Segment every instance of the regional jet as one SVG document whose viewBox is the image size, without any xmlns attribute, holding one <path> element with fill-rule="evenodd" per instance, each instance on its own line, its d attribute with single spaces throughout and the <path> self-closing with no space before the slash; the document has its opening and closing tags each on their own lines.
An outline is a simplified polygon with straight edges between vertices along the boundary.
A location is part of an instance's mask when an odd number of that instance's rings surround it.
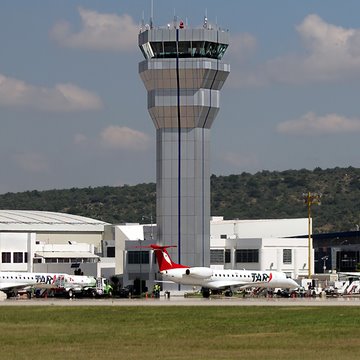
<svg viewBox="0 0 360 360">
<path fill-rule="evenodd" d="M 75 292 L 91 287 L 95 287 L 96 279 L 91 276 L 72 275 L 61 273 L 58 274 L 54 273 L 42 273 L 20 272 L 0 272 L 0 290 L 4 292 L 8 297 L 16 296 L 18 292 L 22 290 L 28 292 L 29 296 L 32 289 L 50 289 L 56 291 L 66 292 L 70 298 L 73 296 Z"/>
<path fill-rule="evenodd" d="M 259 288 L 274 288 L 295 289 L 300 286 L 292 279 L 287 277 L 286 273 L 274 271 L 232 270 L 217 270 L 206 267 L 190 267 L 174 263 L 170 257 L 166 249 L 175 246 L 160 246 L 152 243 L 149 247 L 154 250 L 159 268 L 164 280 L 179 284 L 195 286 L 201 286 L 203 297 L 209 297 L 212 289 L 214 291 L 225 290 L 225 295 L 232 296 L 233 289 L 244 289 L 252 287 Z"/>
</svg>

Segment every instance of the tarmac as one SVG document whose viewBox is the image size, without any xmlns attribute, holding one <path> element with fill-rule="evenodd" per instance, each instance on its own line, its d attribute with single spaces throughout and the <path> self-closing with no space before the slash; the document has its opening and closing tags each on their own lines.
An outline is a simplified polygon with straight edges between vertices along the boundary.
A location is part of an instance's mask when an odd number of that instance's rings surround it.
<svg viewBox="0 0 360 360">
<path fill-rule="evenodd" d="M 256 298 L 240 298 L 236 297 L 228 298 L 187 298 L 179 296 L 175 296 L 168 298 L 162 297 L 158 299 L 149 298 L 135 299 L 122 299 L 118 298 L 96 299 L 81 298 L 83 299 L 43 298 L 36 299 L 17 298 L 0 300 L 0 307 L 3 306 L 284 306 L 288 307 L 291 306 L 295 307 L 304 306 L 360 306 L 360 297 L 316 298 L 266 298 L 262 297 Z"/>
</svg>

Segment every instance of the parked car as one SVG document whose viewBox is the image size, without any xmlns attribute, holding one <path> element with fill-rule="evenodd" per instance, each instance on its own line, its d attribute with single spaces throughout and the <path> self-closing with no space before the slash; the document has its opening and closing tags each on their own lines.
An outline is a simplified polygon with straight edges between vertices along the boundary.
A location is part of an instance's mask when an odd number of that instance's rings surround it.
<svg viewBox="0 0 360 360">
<path fill-rule="evenodd" d="M 134 292 L 134 286 L 132 285 L 128 285 L 124 287 L 120 289 L 119 288 L 118 295 L 121 298 L 128 298 L 132 296 Z"/>
</svg>

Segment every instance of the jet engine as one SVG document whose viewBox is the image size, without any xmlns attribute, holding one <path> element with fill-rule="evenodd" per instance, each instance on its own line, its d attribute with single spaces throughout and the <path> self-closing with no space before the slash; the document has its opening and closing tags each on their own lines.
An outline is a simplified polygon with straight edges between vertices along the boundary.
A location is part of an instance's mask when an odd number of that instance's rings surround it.
<svg viewBox="0 0 360 360">
<path fill-rule="evenodd" d="M 205 279 L 211 277 L 213 274 L 213 270 L 209 268 L 205 267 L 193 267 L 186 269 L 185 273 L 186 275 Z"/>
</svg>

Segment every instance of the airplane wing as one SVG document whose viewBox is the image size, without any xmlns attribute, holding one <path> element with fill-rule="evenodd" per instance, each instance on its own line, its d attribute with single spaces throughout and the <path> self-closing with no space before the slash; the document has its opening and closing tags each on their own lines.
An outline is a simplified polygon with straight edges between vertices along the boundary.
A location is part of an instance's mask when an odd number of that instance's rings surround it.
<svg viewBox="0 0 360 360">
<path fill-rule="evenodd" d="M 0 290 L 6 292 L 17 290 L 25 290 L 30 288 L 34 285 L 25 284 L 13 283 L 6 283 L 0 285 Z"/>
</svg>

